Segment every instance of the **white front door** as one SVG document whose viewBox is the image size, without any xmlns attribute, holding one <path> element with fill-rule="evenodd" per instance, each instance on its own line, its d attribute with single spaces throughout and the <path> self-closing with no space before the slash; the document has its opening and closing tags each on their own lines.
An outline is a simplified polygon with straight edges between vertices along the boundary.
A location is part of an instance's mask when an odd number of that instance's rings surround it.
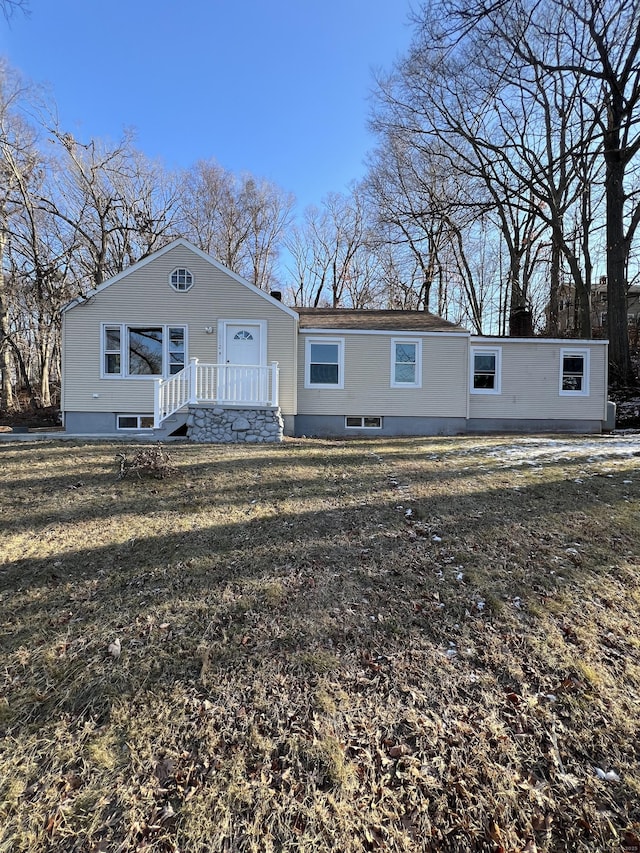
<svg viewBox="0 0 640 853">
<path fill-rule="evenodd" d="M 262 365 L 263 355 L 260 324 L 246 323 L 227 323 L 225 327 L 225 348 L 224 352 L 225 368 L 224 396 L 226 401 L 238 403 L 254 403 L 263 402 L 266 398 L 266 367 L 257 368 Z"/>
<path fill-rule="evenodd" d="M 244 365 L 261 365 L 261 355 L 260 324 L 226 324 L 225 359 L 227 364 Z"/>
</svg>

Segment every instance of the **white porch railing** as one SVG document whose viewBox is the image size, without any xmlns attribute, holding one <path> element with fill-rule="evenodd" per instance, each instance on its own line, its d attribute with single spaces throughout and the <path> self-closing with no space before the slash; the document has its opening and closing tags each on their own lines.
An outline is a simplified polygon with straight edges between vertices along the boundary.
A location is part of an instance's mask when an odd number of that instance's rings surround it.
<svg viewBox="0 0 640 853">
<path fill-rule="evenodd" d="M 191 359 L 188 365 L 180 372 L 167 379 L 155 379 L 154 408 L 154 425 L 157 429 L 168 417 L 186 406 L 201 403 L 220 405 L 244 405 L 249 407 L 278 405 L 278 362 L 265 366 L 200 363 L 197 359 Z"/>
</svg>

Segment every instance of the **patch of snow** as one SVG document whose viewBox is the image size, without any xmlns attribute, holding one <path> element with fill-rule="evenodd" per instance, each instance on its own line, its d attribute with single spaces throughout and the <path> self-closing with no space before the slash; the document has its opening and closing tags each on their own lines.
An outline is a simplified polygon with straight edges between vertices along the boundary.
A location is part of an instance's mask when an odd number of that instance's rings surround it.
<svg viewBox="0 0 640 853">
<path fill-rule="evenodd" d="M 593 767 L 594 770 L 599 779 L 606 781 L 620 782 L 620 778 L 618 774 L 612 771 L 605 772 L 602 768 L 598 767 Z"/>
</svg>

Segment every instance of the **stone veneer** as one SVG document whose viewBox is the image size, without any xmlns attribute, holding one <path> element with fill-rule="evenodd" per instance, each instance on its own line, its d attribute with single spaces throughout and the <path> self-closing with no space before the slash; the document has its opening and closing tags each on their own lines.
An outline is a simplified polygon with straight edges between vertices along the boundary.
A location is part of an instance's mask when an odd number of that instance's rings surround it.
<svg viewBox="0 0 640 853">
<path fill-rule="evenodd" d="M 191 441 L 205 443 L 273 443 L 282 441 L 284 426 L 279 407 L 248 408 L 233 408 L 197 406 L 189 408 L 187 423 L 187 436 Z"/>
</svg>

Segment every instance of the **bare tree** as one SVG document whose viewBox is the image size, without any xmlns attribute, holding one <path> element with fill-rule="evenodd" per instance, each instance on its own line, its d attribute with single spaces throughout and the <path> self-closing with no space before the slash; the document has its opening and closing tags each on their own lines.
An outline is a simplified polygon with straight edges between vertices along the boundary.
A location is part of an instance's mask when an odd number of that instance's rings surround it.
<svg viewBox="0 0 640 853">
<path fill-rule="evenodd" d="M 439 257 L 446 241 L 442 219 L 436 215 L 421 191 L 421 186 L 434 177 L 431 163 L 424 163 L 418 152 L 405 142 L 399 133 L 385 133 L 384 141 L 372 158 L 364 187 L 375 214 L 377 229 L 383 243 L 404 250 L 411 256 L 413 271 L 405 286 L 399 286 L 405 276 L 399 275 L 397 250 L 394 254 L 395 261 L 391 263 L 391 256 L 387 253 L 388 286 L 392 305 L 399 300 L 400 306 L 421 310 L 429 310 L 432 289 L 441 272 Z M 402 267 L 407 271 L 407 265 L 403 262 Z M 441 197 L 440 205 L 446 201 Z"/>
<path fill-rule="evenodd" d="M 21 11 L 25 15 L 30 14 L 28 0 L 0 0 L 0 8 L 6 21 L 9 22 L 13 16 L 17 11 Z"/>
<path fill-rule="evenodd" d="M 293 295 L 295 304 L 300 306 L 363 307 L 379 302 L 381 296 L 375 259 L 371 252 L 363 195 L 356 187 L 349 196 L 332 192 L 324 199 L 320 208 L 312 206 L 306 210 L 302 227 L 294 229 L 287 245 L 293 260 L 293 273 L 296 283 Z"/>
<path fill-rule="evenodd" d="M 226 170 L 214 160 L 197 162 L 183 177 L 180 204 L 182 228 L 184 234 L 201 249 L 215 256 L 221 263 L 265 290 L 269 290 L 276 281 L 276 263 L 283 237 L 291 221 L 294 197 L 267 181 L 257 179 L 249 174 L 236 175 Z"/>
<path fill-rule="evenodd" d="M 31 150 L 28 142 L 23 139 L 23 124 L 20 119 L 20 105 L 26 95 L 27 87 L 17 74 L 11 71 L 5 62 L 0 62 L 0 409 L 11 410 L 15 405 L 12 378 L 14 368 L 12 355 L 17 350 L 10 319 L 11 294 L 7 278 L 7 254 L 9 243 L 9 221 L 15 206 L 14 194 L 16 189 L 17 180 L 14 165 L 18 161 L 22 161 L 26 169 L 31 156 Z"/>
<path fill-rule="evenodd" d="M 56 169 L 52 171 L 47 193 L 39 198 L 39 208 L 65 225 L 69 241 L 77 245 L 76 260 L 78 267 L 79 289 L 98 286 L 105 280 L 169 242 L 175 237 L 175 189 L 173 183 L 159 165 L 148 160 L 133 147 L 131 135 L 126 135 L 117 145 L 108 145 L 94 140 L 82 144 L 71 135 L 54 128 L 51 133 L 58 146 L 59 157 Z"/>
<path fill-rule="evenodd" d="M 446 0 L 442 12 L 448 20 L 449 31 L 461 36 L 470 32 L 487 49 L 490 45 L 494 61 L 508 77 L 516 66 L 524 66 L 554 77 L 566 74 L 572 78 L 590 115 L 586 131 L 591 136 L 598 134 L 605 171 L 609 351 L 611 373 L 618 381 L 627 382 L 633 378 L 629 349 L 626 312 L 627 270 L 632 243 L 640 220 L 640 200 L 625 190 L 625 180 L 640 150 L 639 110 L 640 106 L 640 6 L 636 0 L 499 0 L 489 6 L 480 0 L 462 3 L 457 0 Z M 551 57 L 545 47 L 551 42 L 557 47 Z"/>
</svg>

